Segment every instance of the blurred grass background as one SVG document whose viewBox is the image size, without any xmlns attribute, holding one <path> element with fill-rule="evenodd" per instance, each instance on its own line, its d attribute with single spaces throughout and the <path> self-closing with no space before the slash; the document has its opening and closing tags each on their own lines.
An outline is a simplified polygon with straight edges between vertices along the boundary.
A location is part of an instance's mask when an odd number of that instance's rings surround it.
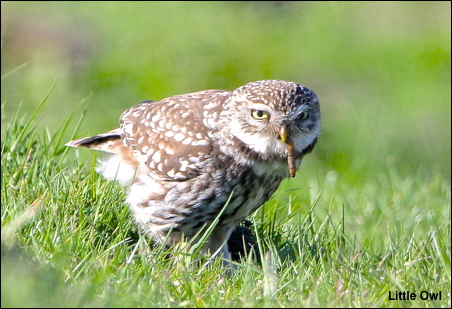
<svg viewBox="0 0 452 309">
<path fill-rule="evenodd" d="M 316 210 L 322 220 L 328 212 L 328 205 L 344 205 L 346 230 L 357 235 L 358 241 L 373 240 L 375 246 L 384 246 L 386 229 L 389 225 L 404 235 L 428 232 L 432 224 L 440 224 L 449 217 L 451 162 L 451 81 L 450 70 L 451 2 L 296 2 L 288 1 L 242 2 L 44 2 L 2 1 L 2 75 L 9 74 L 2 81 L 2 122 L 9 120 L 20 105 L 22 114 L 31 115 L 56 80 L 56 84 L 45 106 L 38 115 L 37 124 L 53 132 L 73 110 L 79 116 L 87 105 L 86 116 L 76 137 L 101 133 L 117 127 L 120 114 L 126 109 L 146 99 L 158 100 L 173 95 L 208 89 L 234 89 L 248 82 L 263 79 L 281 79 L 298 82 L 315 91 L 320 100 L 322 113 L 322 134 L 314 152 L 307 157 L 296 179 L 284 183 L 283 190 L 309 187 L 314 198 L 325 185 L 335 196 L 323 195 Z M 330 213 L 337 219 L 342 215 L 342 209 L 336 208 Z M 301 193 L 302 205 L 310 205 L 309 196 Z M 69 129 L 65 140 L 69 140 L 73 131 Z M 356 206 L 352 201 L 363 202 Z M 21 67 L 12 74 L 7 73 Z"/>
</svg>

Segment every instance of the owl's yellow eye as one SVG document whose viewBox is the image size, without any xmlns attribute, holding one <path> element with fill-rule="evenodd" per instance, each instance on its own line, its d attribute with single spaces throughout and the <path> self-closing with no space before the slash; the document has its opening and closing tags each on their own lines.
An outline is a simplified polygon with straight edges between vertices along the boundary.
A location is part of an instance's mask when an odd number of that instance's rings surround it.
<svg viewBox="0 0 452 309">
<path fill-rule="evenodd" d="M 251 114 L 253 118 L 254 118 L 258 120 L 264 120 L 269 118 L 269 113 L 265 111 L 259 110 L 252 110 Z"/>
<path fill-rule="evenodd" d="M 304 120 L 308 118 L 308 112 L 302 112 L 299 117 L 301 120 Z"/>
</svg>

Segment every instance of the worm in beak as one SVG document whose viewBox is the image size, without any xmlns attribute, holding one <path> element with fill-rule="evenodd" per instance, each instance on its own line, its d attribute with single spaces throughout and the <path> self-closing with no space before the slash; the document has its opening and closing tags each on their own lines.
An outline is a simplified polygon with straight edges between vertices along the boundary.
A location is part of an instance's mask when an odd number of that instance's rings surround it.
<svg viewBox="0 0 452 309">
<path fill-rule="evenodd" d="M 288 132 L 287 128 L 284 124 L 280 129 L 279 134 L 282 142 L 286 143 L 287 144 L 288 156 L 288 163 L 289 173 L 291 177 L 295 177 L 296 173 L 295 160 L 295 155 L 294 157 L 295 148 L 289 136 L 288 138 Z"/>
</svg>

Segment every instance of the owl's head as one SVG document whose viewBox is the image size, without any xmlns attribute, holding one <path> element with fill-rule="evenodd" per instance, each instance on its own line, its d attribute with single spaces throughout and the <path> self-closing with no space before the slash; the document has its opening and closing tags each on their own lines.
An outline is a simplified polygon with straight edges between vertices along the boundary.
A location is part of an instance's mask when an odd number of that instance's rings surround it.
<svg viewBox="0 0 452 309">
<path fill-rule="evenodd" d="M 312 148 L 318 137 L 320 130 L 320 109 L 318 99 L 314 92 L 296 83 L 279 80 L 262 80 L 247 84 L 233 91 L 229 99 L 225 103 L 223 115 L 228 120 L 223 124 L 228 127 L 228 132 L 254 152 L 258 154 L 260 158 L 267 159 L 281 158 L 289 160 L 289 167 L 291 176 L 295 176 L 295 161 Z"/>
</svg>

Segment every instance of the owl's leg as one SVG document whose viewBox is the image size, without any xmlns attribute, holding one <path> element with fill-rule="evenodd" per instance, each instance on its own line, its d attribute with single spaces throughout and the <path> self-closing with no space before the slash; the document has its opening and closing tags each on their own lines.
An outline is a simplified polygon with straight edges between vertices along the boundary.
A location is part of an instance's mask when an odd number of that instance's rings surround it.
<svg viewBox="0 0 452 309">
<path fill-rule="evenodd" d="M 217 227 L 212 233 L 207 243 L 203 246 L 202 252 L 207 255 L 212 255 L 212 257 L 223 257 L 223 266 L 231 266 L 230 260 L 230 254 L 227 242 L 231 234 L 235 227 L 234 226 L 230 227 Z"/>
</svg>

